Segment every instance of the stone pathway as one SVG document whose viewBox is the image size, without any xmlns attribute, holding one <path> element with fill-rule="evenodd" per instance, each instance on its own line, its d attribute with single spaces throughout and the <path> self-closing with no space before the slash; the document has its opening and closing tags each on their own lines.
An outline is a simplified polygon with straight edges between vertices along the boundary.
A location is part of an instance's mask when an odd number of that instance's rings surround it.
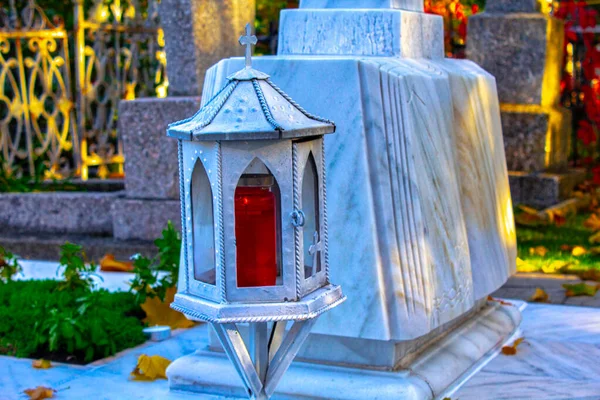
<svg viewBox="0 0 600 400">
<path fill-rule="evenodd" d="M 517 356 L 507 356 L 500 354 L 475 375 L 450 398 L 463 400 L 546 399 L 583 399 L 596 400 L 600 399 L 600 325 L 600 310 L 593 308 L 538 304 L 529 304 L 523 313 L 522 331 L 526 341 L 519 346 Z"/>
<path fill-rule="evenodd" d="M 528 301 L 534 293 L 536 288 L 542 288 L 549 296 L 549 303 L 556 304 L 579 306 L 594 307 L 600 308 L 600 290 L 594 297 L 588 296 L 565 297 L 565 289 L 561 286 L 564 284 L 575 284 L 583 282 L 577 276 L 573 275 L 560 275 L 537 273 L 519 273 L 509 279 L 506 284 L 492 295 L 494 298 L 508 298 Z M 586 282 L 595 286 L 598 282 Z"/>
</svg>

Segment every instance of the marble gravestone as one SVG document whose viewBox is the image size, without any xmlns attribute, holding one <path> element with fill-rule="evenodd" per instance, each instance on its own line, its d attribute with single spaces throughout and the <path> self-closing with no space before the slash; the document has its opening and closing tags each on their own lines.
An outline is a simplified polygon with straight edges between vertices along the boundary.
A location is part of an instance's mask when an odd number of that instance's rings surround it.
<svg viewBox="0 0 600 400">
<path fill-rule="evenodd" d="M 341 284 L 349 300 L 317 321 L 299 359 L 283 379 L 276 394 L 288 398 L 392 398 L 427 399 L 439 396 L 515 332 L 521 318 L 517 308 L 485 300 L 515 272 L 516 250 L 514 225 L 495 80 L 491 75 L 470 61 L 444 59 L 442 18 L 423 13 L 422 0 L 302 0 L 299 9 L 281 12 L 278 56 L 257 58 L 253 64 L 308 110 L 336 122 L 337 134 L 326 140 L 328 218 L 331 280 Z M 172 389 L 244 396 L 233 370 L 219 353 L 218 341 L 212 337 L 212 347 L 175 361 L 167 371 Z M 221 61 L 206 73 L 203 99 L 211 98 L 224 84 L 228 76 L 243 67 L 243 59 L 234 58 Z"/>
</svg>

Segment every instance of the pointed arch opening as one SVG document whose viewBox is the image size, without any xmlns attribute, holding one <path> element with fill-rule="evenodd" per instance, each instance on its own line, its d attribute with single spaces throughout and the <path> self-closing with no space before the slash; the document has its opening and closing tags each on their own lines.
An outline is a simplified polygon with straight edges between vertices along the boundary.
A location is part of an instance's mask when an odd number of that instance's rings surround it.
<svg viewBox="0 0 600 400">
<path fill-rule="evenodd" d="M 275 286 L 282 284 L 281 263 L 281 203 L 279 186 L 274 176 L 265 164 L 259 159 L 255 157 L 240 177 L 235 192 L 235 219 L 237 287 L 246 287 Z"/>
<path fill-rule="evenodd" d="M 321 247 L 322 247 L 320 234 L 319 207 L 319 196 L 318 175 L 317 166 L 312 152 L 310 152 L 304 171 L 302 181 L 302 210 L 305 216 L 305 223 L 303 227 L 304 259 L 304 265 L 305 279 L 312 277 L 321 271 Z"/>
<path fill-rule="evenodd" d="M 192 226 L 194 267 L 194 279 L 201 282 L 212 285 L 216 285 L 215 248 L 214 225 L 213 199 L 212 191 L 209 178 L 201 161 L 197 160 L 194 167 L 191 178 L 190 187 L 192 210 Z"/>
</svg>

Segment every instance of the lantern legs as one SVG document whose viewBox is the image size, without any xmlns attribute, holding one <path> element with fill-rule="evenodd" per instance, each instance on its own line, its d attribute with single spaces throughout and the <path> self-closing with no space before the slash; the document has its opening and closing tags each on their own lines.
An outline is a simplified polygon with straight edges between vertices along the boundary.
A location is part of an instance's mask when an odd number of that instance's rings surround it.
<svg viewBox="0 0 600 400">
<path fill-rule="evenodd" d="M 228 357 L 231 361 L 242 380 L 251 399 L 262 400 L 269 399 L 273 394 L 279 382 L 290 365 L 303 344 L 316 320 L 314 317 L 313 319 L 294 321 L 289 331 L 285 334 L 286 321 L 273 323 L 269 333 L 269 327 L 267 322 L 249 323 L 249 346 L 247 347 L 236 325 L 232 323 L 219 324 L 215 323 L 212 324 L 221 343 Z"/>
</svg>

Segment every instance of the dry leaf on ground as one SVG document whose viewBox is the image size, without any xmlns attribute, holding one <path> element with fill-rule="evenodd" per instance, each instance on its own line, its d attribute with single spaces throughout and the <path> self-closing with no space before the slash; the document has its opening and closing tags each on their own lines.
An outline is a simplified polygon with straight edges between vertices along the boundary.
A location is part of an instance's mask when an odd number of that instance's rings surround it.
<svg viewBox="0 0 600 400">
<path fill-rule="evenodd" d="M 517 258 L 516 263 L 516 267 L 518 272 L 534 272 L 538 271 L 539 268 L 519 258 Z"/>
<path fill-rule="evenodd" d="M 112 254 L 107 254 L 99 261 L 100 269 L 101 271 L 110 272 L 130 272 L 134 269 L 132 261 L 121 261 L 115 260 L 115 256 Z"/>
<path fill-rule="evenodd" d="M 550 211 L 546 211 L 546 215 L 548 215 L 549 221 L 554 224 L 554 225 L 559 227 L 564 225 L 566 223 L 567 219 L 564 211 L 560 210 L 556 210 L 552 211 L 548 210 Z M 576 214 L 576 209 L 575 212 Z"/>
<path fill-rule="evenodd" d="M 172 287 L 167 289 L 164 302 L 157 297 L 152 298 L 148 297 L 141 307 L 146 314 L 146 318 L 142 320 L 150 326 L 161 325 L 168 325 L 173 329 L 184 328 L 188 328 L 194 325 L 194 322 L 189 320 L 182 314 L 170 308 L 170 305 L 174 298 L 176 291 L 176 287 Z"/>
<path fill-rule="evenodd" d="M 523 342 L 525 338 L 521 336 L 521 338 L 515 340 L 512 345 L 508 345 L 501 348 L 503 349 L 501 350 L 504 355 L 516 355 L 517 353 L 517 347 Z"/>
<path fill-rule="evenodd" d="M 582 270 L 570 272 L 578 276 L 581 280 L 588 281 L 595 281 L 600 282 L 600 270 L 596 269 L 591 269 L 587 270 Z"/>
<path fill-rule="evenodd" d="M 51 361 L 43 359 L 39 359 L 37 360 L 33 360 L 32 363 L 32 367 L 38 369 L 45 369 L 52 368 L 52 366 Z"/>
<path fill-rule="evenodd" d="M 513 304 L 502 300 L 500 299 L 493 298 L 491 295 L 488 295 L 487 299 L 488 301 L 500 303 L 502 305 L 512 306 Z"/>
<path fill-rule="evenodd" d="M 536 227 L 536 226 L 547 225 L 549 221 L 546 217 L 538 214 L 532 214 L 524 212 L 519 214 L 515 215 L 515 221 L 517 225 Z"/>
<path fill-rule="evenodd" d="M 600 287 L 600 285 L 592 285 L 584 283 L 580 283 L 576 284 L 562 284 L 563 288 L 566 289 L 565 295 L 566 297 L 585 296 L 589 296 L 593 297 L 596 293 Z"/>
<path fill-rule="evenodd" d="M 531 247 L 529 250 L 530 255 L 537 255 L 543 257 L 548 253 L 548 249 L 546 247 L 542 246 L 537 246 L 535 247 Z"/>
<path fill-rule="evenodd" d="M 600 218 L 594 213 L 590 215 L 590 217 L 582 224 L 586 227 L 593 230 L 593 231 L 597 231 L 600 230 Z"/>
<path fill-rule="evenodd" d="M 51 388 L 42 386 L 39 386 L 33 389 L 27 389 L 23 392 L 28 395 L 30 400 L 40 400 L 52 398 L 54 397 L 55 390 Z"/>
<path fill-rule="evenodd" d="M 589 253 L 592 255 L 600 255 L 600 246 L 594 246 L 596 247 L 592 247 L 589 249 Z"/>
<path fill-rule="evenodd" d="M 584 255 L 588 252 L 587 251 L 584 247 L 580 246 L 575 246 L 573 249 L 571 254 L 576 257 Z"/>
<path fill-rule="evenodd" d="M 546 303 L 549 302 L 549 296 L 547 292 L 540 288 L 536 288 L 534 294 L 530 297 L 529 301 L 532 302 Z"/>
<path fill-rule="evenodd" d="M 551 274 L 560 272 L 564 270 L 572 264 L 571 262 L 559 260 L 556 260 L 542 266 L 542 268 L 541 268 L 544 273 Z"/>
<path fill-rule="evenodd" d="M 593 244 L 600 243 L 600 231 L 595 233 L 588 238 L 589 243 Z"/>
<path fill-rule="evenodd" d="M 563 251 L 571 252 L 574 246 L 566 244 L 564 244 L 560 246 L 560 250 Z"/>
<path fill-rule="evenodd" d="M 163 357 L 156 355 L 150 356 L 143 354 L 138 357 L 137 365 L 131 373 L 132 378 L 135 380 L 148 380 L 152 381 L 158 379 L 167 379 L 166 372 L 167 367 L 170 365 L 171 361 Z"/>
</svg>

